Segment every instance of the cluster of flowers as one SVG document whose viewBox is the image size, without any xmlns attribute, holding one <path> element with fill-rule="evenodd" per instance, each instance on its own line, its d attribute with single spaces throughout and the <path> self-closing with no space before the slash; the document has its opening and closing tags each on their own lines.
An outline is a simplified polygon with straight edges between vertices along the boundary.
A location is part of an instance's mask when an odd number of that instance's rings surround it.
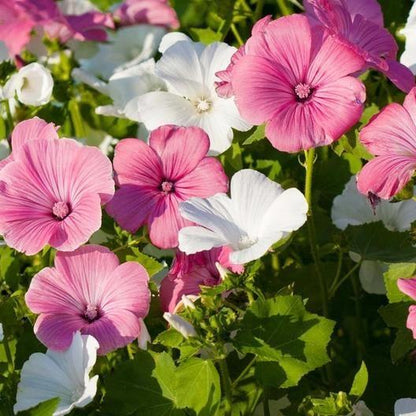
<svg viewBox="0 0 416 416">
<path fill-rule="evenodd" d="M 37 338 L 49 348 L 47 354 L 34 354 L 24 365 L 15 408 L 18 412 L 55 396 L 62 398 L 56 414 L 64 414 L 93 400 L 98 377 L 88 378 L 97 354 L 105 354 L 138 339 L 143 347 L 149 338 L 143 320 L 149 310 L 150 296 L 147 271 L 136 262 L 119 263 L 117 256 L 104 246 L 85 244 L 101 226 L 102 206 L 121 228 L 133 233 L 146 224 L 150 240 L 156 247 L 175 250 L 175 260 L 160 288 L 161 305 L 172 325 L 181 326 L 174 314 L 179 304 L 199 294 L 200 286 L 220 283 L 222 267 L 241 274 L 246 263 L 261 258 L 276 243 L 301 227 L 307 219 L 308 204 L 302 193 L 294 188 L 286 190 L 257 171 L 246 169 L 233 174 L 230 185 L 220 162 L 214 157 L 231 147 L 234 129 L 247 132 L 253 125 L 266 124 L 266 137 L 278 151 L 296 152 L 334 143 L 361 118 L 366 97 L 365 86 L 357 77 L 370 67 L 381 72 L 407 94 L 404 105 L 390 104 L 359 133 L 362 142 L 374 157 L 345 190 L 355 195 L 354 209 L 348 209 L 341 196 L 334 202 L 333 221 L 339 228 L 381 219 L 392 229 L 406 230 L 416 218 L 415 202 L 394 203 L 382 201 L 375 215 L 367 197 L 389 200 L 405 186 L 416 169 L 416 93 L 412 71 L 396 61 L 397 45 L 392 35 L 384 28 L 381 10 L 376 0 L 304 0 L 306 13 L 276 19 L 266 17 L 257 22 L 248 41 L 238 49 L 217 41 L 207 46 L 194 42 L 182 33 L 166 33 L 167 29 L 179 27 L 175 13 L 165 0 L 127 0 L 109 13 L 102 13 L 83 1 L 0 1 L 0 38 L 6 49 L 3 59 L 13 58 L 21 69 L 6 82 L 2 97 L 29 105 L 42 105 L 50 100 L 54 82 L 48 69 L 38 63 L 25 65 L 19 54 L 36 40 L 33 33 L 66 42 L 81 63 L 72 76 L 111 98 L 114 104 L 97 108 L 99 114 L 127 118 L 140 123 L 149 139 L 126 138 L 116 144 L 113 164 L 100 150 L 57 135 L 57 127 L 36 117 L 17 124 L 11 138 L 12 153 L 0 162 L 0 233 L 8 246 L 28 255 L 35 255 L 48 245 L 56 249 L 55 267 L 43 269 L 33 277 L 25 299 L 30 310 L 39 315 L 34 328 Z M 416 279 L 400 281 L 400 289 L 416 298 Z M 87 59 L 81 41 L 110 41 L 95 44 L 91 57 Z M 416 307 L 411 308 L 408 324 L 416 333 Z M 400 211 L 392 224 L 389 210 Z M 157 51 L 163 55 L 156 63 L 153 57 Z M 44 381 L 35 386 L 33 375 Z"/>
</svg>

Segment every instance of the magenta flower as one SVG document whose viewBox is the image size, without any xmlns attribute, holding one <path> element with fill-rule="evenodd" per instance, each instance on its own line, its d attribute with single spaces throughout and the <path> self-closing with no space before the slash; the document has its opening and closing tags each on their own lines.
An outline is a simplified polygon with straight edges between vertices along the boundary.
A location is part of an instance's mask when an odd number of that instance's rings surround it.
<svg viewBox="0 0 416 416">
<path fill-rule="evenodd" d="M 191 223 L 180 216 L 178 209 L 179 203 L 195 196 L 206 197 L 221 192 L 226 192 L 228 188 L 228 180 L 219 161 L 211 157 L 206 157 L 210 144 L 208 136 L 202 129 L 195 127 L 162 126 L 150 134 L 149 145 L 137 139 L 124 139 L 115 147 L 114 168 L 117 175 L 116 180 L 119 188 L 106 208 L 108 213 L 125 229 L 132 233 L 136 232 L 142 225 L 147 224 L 152 243 L 161 248 L 171 248 L 178 246 L 178 232 L 182 227 Z"/>
<path fill-rule="evenodd" d="M 416 278 L 415 277 L 408 279 L 399 279 L 397 282 L 398 288 L 399 286 L 400 291 L 411 297 L 412 299 L 416 300 Z M 416 338 L 416 305 L 409 306 L 409 313 L 406 324 L 407 328 L 411 330 L 413 334 L 413 338 Z"/>
<path fill-rule="evenodd" d="M 167 312 L 174 313 L 177 305 L 180 303 L 183 295 L 193 295 L 197 296 L 201 291 L 200 286 L 215 286 L 221 282 L 220 274 L 216 266 L 217 262 L 225 268 L 237 273 L 242 273 L 245 268 L 241 265 L 230 264 L 229 255 L 232 250 L 227 247 L 221 247 L 191 255 L 188 255 L 178 250 L 169 273 L 161 282 L 160 293 L 160 299 L 162 310 Z"/>
<path fill-rule="evenodd" d="M 57 252 L 54 268 L 45 268 L 35 275 L 25 296 L 26 303 L 32 312 L 41 315 L 37 318 L 34 329 L 36 335 L 49 349 L 64 350 L 70 346 L 74 332 L 79 330 L 82 334 L 95 336 L 100 346 L 98 353 L 103 355 L 115 349 L 125 346 L 140 335 L 141 319 L 147 315 L 150 299 L 147 271 L 137 262 L 127 262 L 120 265 L 117 257 L 108 248 L 96 245 L 87 245 L 69 253 Z"/>
<path fill-rule="evenodd" d="M 169 4 L 167 0 L 126 0 L 114 11 L 114 16 L 122 26 L 140 24 L 147 24 L 165 27 L 169 29 L 179 29 L 179 21 L 175 11 Z"/>
<path fill-rule="evenodd" d="M 360 132 L 360 140 L 375 157 L 366 164 L 359 174 L 357 185 L 360 192 L 366 195 L 374 194 L 383 199 L 389 199 L 400 191 L 411 178 L 416 168 L 416 88 L 413 88 L 404 100 L 403 106 L 395 103 L 389 105 L 376 115 L 369 122 Z"/>
<path fill-rule="evenodd" d="M 363 59 L 352 50 L 332 36 L 326 36 L 320 27 L 311 27 L 306 16 L 292 15 L 271 22 L 248 40 L 245 49 L 246 55 L 239 59 L 232 71 L 232 86 L 238 108 L 242 116 L 252 124 L 266 123 L 266 135 L 274 147 L 281 151 L 294 152 L 318 146 L 328 145 L 338 139 L 361 118 L 365 97 L 365 87 L 359 80 L 348 75 L 363 68 Z"/>
<path fill-rule="evenodd" d="M 352 2 L 348 0 L 306 0 L 304 2 L 308 17 L 314 22 L 320 24 L 333 35 L 338 36 L 359 54 L 365 61 L 365 66 L 361 69 L 373 68 L 383 73 L 400 89 L 408 93 L 414 85 L 414 76 L 410 70 L 396 60 L 398 49 L 395 39 L 384 27 L 380 7 L 374 0 L 356 0 Z"/>
<path fill-rule="evenodd" d="M 43 130 L 36 130 L 36 124 L 40 125 L 41 121 L 27 121 L 18 126 L 18 135 L 14 134 L 15 144 L 25 140 L 31 134 L 51 134 L 49 139 L 30 140 L 14 148 L 10 160 L 0 171 L 0 232 L 8 245 L 29 255 L 35 254 L 48 244 L 62 251 L 71 251 L 88 241 L 93 232 L 97 231 L 101 225 L 101 204 L 107 203 L 114 193 L 111 164 L 107 157 L 102 154 L 98 148 L 83 146 L 70 139 L 56 139 L 55 129 L 50 125 L 45 125 Z"/>
</svg>

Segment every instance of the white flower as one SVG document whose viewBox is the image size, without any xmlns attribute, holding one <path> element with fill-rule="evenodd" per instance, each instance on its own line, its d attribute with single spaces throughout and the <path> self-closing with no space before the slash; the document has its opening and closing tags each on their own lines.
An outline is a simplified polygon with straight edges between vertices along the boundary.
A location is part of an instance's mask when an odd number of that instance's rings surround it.
<svg viewBox="0 0 416 416">
<path fill-rule="evenodd" d="M 53 79 L 49 70 L 38 63 L 32 63 L 23 67 L 15 74 L 13 74 L 4 87 L 4 94 L 5 98 L 14 98 L 15 94 L 20 102 L 26 105 L 40 106 L 48 103 L 51 97 L 54 84 Z"/>
<path fill-rule="evenodd" d="M 138 339 L 138 344 L 139 348 L 143 350 L 147 350 L 147 344 L 151 342 L 151 338 L 143 319 L 141 318 L 139 319 L 140 331 Z"/>
<path fill-rule="evenodd" d="M 10 152 L 11 152 L 10 145 L 7 139 L 1 139 L 0 142 L 0 160 L 2 160 L 9 156 Z"/>
<path fill-rule="evenodd" d="M 17 400 L 13 410 L 17 412 L 31 408 L 42 402 L 56 397 L 60 397 L 60 402 L 53 416 L 67 415 L 74 407 L 84 407 L 92 401 L 96 393 L 98 376 L 89 378 L 89 374 L 96 360 L 96 352 L 100 345 L 93 336 L 81 336 L 80 332 L 75 332 L 71 346 L 65 351 L 53 351 L 48 349 L 46 354 L 35 353 L 30 356 L 29 360 L 24 363 L 21 374 L 21 379 L 17 391 Z"/>
<path fill-rule="evenodd" d="M 353 411 L 347 416 L 374 416 L 373 412 L 368 408 L 364 401 L 361 400 L 352 406 Z"/>
<path fill-rule="evenodd" d="M 60 10 L 64 15 L 81 15 L 89 12 L 98 10 L 90 1 L 86 0 L 62 0 L 57 3 Z"/>
<path fill-rule="evenodd" d="M 2 62 L 10 59 L 10 55 L 6 45 L 3 41 L 0 41 L 0 62 Z"/>
<path fill-rule="evenodd" d="M 416 3 L 414 3 L 410 11 L 405 27 L 401 30 L 401 34 L 405 35 L 406 38 L 405 49 L 403 53 L 400 58 L 400 62 L 405 65 L 416 75 Z"/>
<path fill-rule="evenodd" d="M 80 59 L 81 67 L 92 74 L 108 79 L 116 72 L 118 72 L 142 62 L 154 56 L 157 51 L 161 38 L 167 32 L 164 28 L 143 24 L 121 28 L 109 34 L 109 41 L 106 43 L 99 44 L 97 53 L 89 59 Z"/>
<path fill-rule="evenodd" d="M 170 124 L 185 126 L 197 126 L 205 130 L 210 138 L 211 143 L 210 154 L 220 154 L 230 147 L 233 137 L 232 128 L 246 132 L 251 126 L 240 116 L 233 98 L 227 99 L 220 98 L 215 91 L 216 72 L 226 69 L 236 49 L 224 43 L 215 42 L 207 46 L 193 42 L 183 34 L 171 33 L 163 37 L 160 50 L 163 54 L 162 58 L 156 63 L 155 74 L 166 82 L 168 91 L 150 92 L 139 97 L 138 104 L 140 118 L 148 130 L 153 130 L 161 125 Z"/>
<path fill-rule="evenodd" d="M 178 315 L 176 314 L 172 314 L 168 312 L 163 313 L 163 318 L 176 330 L 182 334 L 185 338 L 194 337 L 197 335 L 195 330 L 191 323 L 190 323 Z"/>
<path fill-rule="evenodd" d="M 343 192 L 334 199 L 331 214 L 332 220 L 335 226 L 342 230 L 346 229 L 349 225 L 355 226 L 373 222 L 382 221 L 385 227 L 391 231 L 405 231 L 410 230 L 411 223 L 416 219 L 416 201 L 412 200 L 397 202 L 392 202 L 384 200 L 380 200 L 374 208 L 366 196 L 362 195 L 357 189 L 355 176 L 353 176 L 346 185 Z M 376 294 L 386 294 L 383 277 L 383 273 L 387 270 L 387 266 L 384 262 L 363 260 L 359 273 L 360 281 L 364 290 L 369 293 Z M 355 253 L 349 253 L 352 260 L 357 262 L 361 261 L 361 257 Z"/>
<path fill-rule="evenodd" d="M 416 416 L 416 399 L 407 398 L 403 398 L 396 401 L 394 407 L 394 415 L 397 416 Z"/>
<path fill-rule="evenodd" d="M 180 230 L 179 235 L 179 249 L 187 254 L 191 254 L 205 250 L 226 245 L 231 247 L 230 262 L 236 264 L 243 264 L 259 258 L 264 255 L 273 244 L 286 237 L 289 233 L 298 229 L 305 223 L 308 206 L 305 198 L 301 192 L 295 188 L 284 190 L 281 186 L 255 170 L 245 169 L 238 172 L 231 178 L 231 199 L 225 194 L 217 194 L 209 198 L 192 198 L 180 204 L 180 212 L 183 217 L 200 225 L 187 227 Z"/>
<path fill-rule="evenodd" d="M 4 337 L 3 327 L 1 323 L 0 324 L 0 342 L 2 342 Z"/>
</svg>

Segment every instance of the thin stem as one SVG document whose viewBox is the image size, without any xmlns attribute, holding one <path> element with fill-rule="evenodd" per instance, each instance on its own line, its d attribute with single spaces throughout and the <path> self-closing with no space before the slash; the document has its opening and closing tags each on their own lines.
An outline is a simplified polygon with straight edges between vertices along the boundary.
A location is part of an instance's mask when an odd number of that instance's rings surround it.
<svg viewBox="0 0 416 416">
<path fill-rule="evenodd" d="M 3 344 L 6 356 L 8 363 L 8 369 L 9 373 L 12 373 L 14 370 L 14 364 L 10 349 L 6 335 L 5 334 L 2 343 L 3 341 Z"/>
<path fill-rule="evenodd" d="M 333 285 L 332 283 L 329 293 L 330 291 L 330 298 L 332 298 L 335 294 L 339 288 L 361 265 L 361 262 L 360 262 L 356 264 L 355 264 L 353 268 L 345 275 L 341 278 L 339 282 L 334 281 Z"/>
<path fill-rule="evenodd" d="M 233 387 L 237 385 L 248 373 L 249 371 L 256 361 L 257 357 L 254 357 L 244 369 L 240 374 L 234 381 L 232 384 Z"/>
<path fill-rule="evenodd" d="M 314 263 L 315 271 L 319 281 L 323 313 L 326 318 L 328 315 L 328 291 L 325 279 L 320 268 L 320 261 L 315 227 L 313 219 L 312 198 L 312 188 L 313 170 L 315 159 L 315 149 L 313 148 L 305 152 L 305 159 L 306 157 L 305 166 L 306 171 L 305 184 L 305 197 L 309 206 L 307 225 L 310 247 L 311 252 Z"/>
<path fill-rule="evenodd" d="M 3 101 L 4 107 L 6 111 L 7 118 L 9 130 L 9 135 L 13 131 L 14 125 L 13 117 L 11 113 L 9 101 L 8 99 L 7 99 Z"/>
<path fill-rule="evenodd" d="M 286 4 L 285 0 L 277 0 L 278 7 L 279 7 L 282 14 L 283 15 L 285 16 L 290 14 L 290 11 Z"/>
<path fill-rule="evenodd" d="M 268 397 L 266 389 L 263 394 L 263 410 L 264 416 L 270 416 L 269 402 Z"/>
<path fill-rule="evenodd" d="M 221 374 L 221 376 L 223 387 L 225 399 L 225 415 L 227 416 L 231 416 L 232 398 L 232 387 L 226 359 L 225 358 L 220 360 L 219 361 L 219 367 Z"/>
<path fill-rule="evenodd" d="M 254 14 L 254 19 L 255 21 L 259 20 L 262 16 L 263 9 L 264 5 L 264 0 L 258 0 L 257 3 L 256 8 Z"/>
<path fill-rule="evenodd" d="M 235 23 L 231 24 L 231 30 L 233 33 L 239 45 L 240 46 L 241 46 L 245 43 L 244 42 L 241 37 L 235 24 L 233 24 Z"/>
</svg>

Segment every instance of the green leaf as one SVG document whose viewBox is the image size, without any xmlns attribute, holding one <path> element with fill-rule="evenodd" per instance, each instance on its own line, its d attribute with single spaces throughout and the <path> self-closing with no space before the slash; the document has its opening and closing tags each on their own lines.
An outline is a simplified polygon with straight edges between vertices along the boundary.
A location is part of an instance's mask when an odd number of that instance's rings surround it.
<svg viewBox="0 0 416 416">
<path fill-rule="evenodd" d="M 243 319 L 240 330 L 233 341 L 236 349 L 243 353 L 251 353 L 256 355 L 261 362 L 268 361 L 276 362 L 284 373 L 284 376 L 274 379 L 284 387 L 295 386 L 305 374 L 327 363 L 329 359 L 326 350 L 334 326 L 334 322 L 314 314 L 307 312 L 301 298 L 297 296 L 278 296 L 264 301 L 259 299 L 254 302 L 247 311 Z M 266 379 L 262 377 L 266 384 L 270 384 L 270 378 Z M 257 367 L 258 374 L 261 367 Z"/>
<path fill-rule="evenodd" d="M 409 306 L 413 303 L 407 302 L 398 302 L 382 306 L 379 310 L 379 314 L 381 315 L 387 326 L 395 328 L 405 328 L 408 312 Z"/>
<path fill-rule="evenodd" d="M 252 134 L 243 142 L 243 145 L 248 145 L 256 142 L 261 140 L 265 138 L 265 124 L 263 124 L 261 125 L 256 127 Z"/>
<path fill-rule="evenodd" d="M 359 370 L 356 374 L 349 394 L 358 398 L 360 398 L 364 393 L 366 389 L 368 382 L 368 371 L 364 361 L 363 361 Z"/>
<path fill-rule="evenodd" d="M 202 29 L 198 28 L 191 28 L 190 31 L 193 36 L 194 40 L 197 41 L 201 42 L 205 44 L 209 44 L 217 41 L 221 41 L 222 39 L 222 33 L 213 31 L 211 28 L 206 28 Z"/>
<path fill-rule="evenodd" d="M 416 260 L 416 247 L 414 247 L 408 233 L 406 232 L 392 232 L 386 229 L 381 221 L 374 223 L 366 224 L 358 226 L 349 226 L 345 231 L 349 245 L 350 251 L 356 252 L 365 260 L 379 260 L 387 263 L 404 262 L 410 262 Z"/>
<path fill-rule="evenodd" d="M 413 338 L 412 331 L 406 328 L 397 330 L 396 337 L 390 352 L 393 363 L 395 363 L 406 356 L 409 352 L 416 349 L 416 340 Z"/>
<path fill-rule="evenodd" d="M 136 248 L 132 248 L 132 250 L 134 254 L 134 256 L 129 256 L 131 255 L 126 256 L 126 261 L 134 261 L 140 263 L 147 271 L 150 277 L 151 277 L 161 271 L 164 267 L 164 265 L 160 263 L 153 258 L 141 252 Z"/>
<path fill-rule="evenodd" d="M 397 264 L 390 264 L 388 270 L 383 274 L 388 298 L 390 303 L 406 301 L 411 300 L 408 296 L 399 290 L 397 283 L 398 279 L 403 278 L 409 278 L 414 276 L 416 268 L 416 263 L 399 263 Z"/>
<path fill-rule="evenodd" d="M 60 400 L 60 398 L 53 398 L 40 404 L 28 410 L 21 412 L 18 413 L 19 416 L 52 416 L 56 410 L 59 404 Z"/>
</svg>

